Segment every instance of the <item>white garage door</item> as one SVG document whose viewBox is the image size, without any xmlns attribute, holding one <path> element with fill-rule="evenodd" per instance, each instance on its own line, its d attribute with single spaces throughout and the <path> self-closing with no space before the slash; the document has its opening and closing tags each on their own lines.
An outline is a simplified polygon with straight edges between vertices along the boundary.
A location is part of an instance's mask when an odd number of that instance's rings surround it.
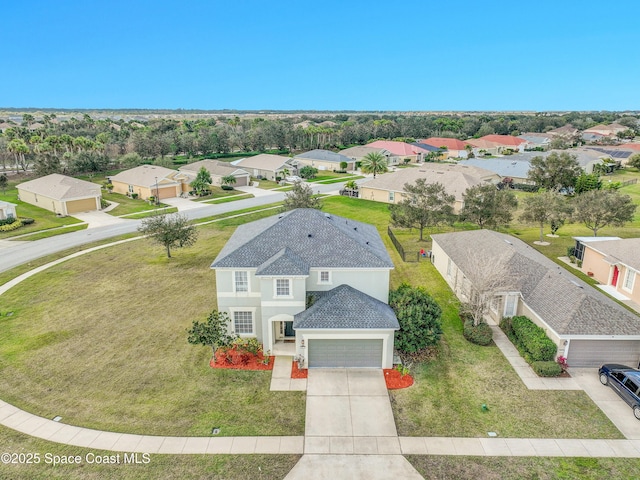
<svg viewBox="0 0 640 480">
<path fill-rule="evenodd" d="M 640 341 L 630 340 L 572 340 L 570 343 L 567 361 L 570 367 L 598 367 L 604 363 L 620 363 L 636 368 L 640 359 Z"/>
<path fill-rule="evenodd" d="M 308 363 L 310 368 L 333 368 L 350 367 L 355 368 L 359 367 L 382 368 L 382 361 L 383 341 L 379 339 L 342 340 L 312 339 L 309 342 Z"/>
</svg>

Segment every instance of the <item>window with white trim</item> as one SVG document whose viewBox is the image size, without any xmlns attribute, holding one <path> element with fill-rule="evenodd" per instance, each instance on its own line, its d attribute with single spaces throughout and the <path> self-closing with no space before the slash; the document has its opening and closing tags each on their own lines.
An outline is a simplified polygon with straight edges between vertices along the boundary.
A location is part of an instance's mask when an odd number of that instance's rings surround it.
<svg viewBox="0 0 640 480">
<path fill-rule="evenodd" d="M 318 283 L 321 284 L 330 284 L 331 282 L 331 276 L 330 271 L 320 271 L 319 274 Z"/>
<path fill-rule="evenodd" d="M 275 297 L 287 297 L 291 296 L 290 279 L 275 279 Z"/>
<path fill-rule="evenodd" d="M 449 258 L 448 258 L 446 275 L 449 279 L 451 277 L 452 267 L 452 260 Z"/>
<path fill-rule="evenodd" d="M 626 270 L 624 279 L 623 284 L 623 288 L 629 291 L 632 291 L 633 289 L 635 278 L 636 272 L 628 268 Z"/>
<path fill-rule="evenodd" d="M 505 304 L 504 313 L 504 317 L 513 317 L 516 313 L 517 302 L 516 304 L 517 299 L 515 295 L 507 295 Z"/>
<path fill-rule="evenodd" d="M 248 281 L 248 271 L 235 271 L 234 274 L 235 292 L 248 292 L 249 288 Z"/>
<path fill-rule="evenodd" d="M 234 321 L 234 330 L 236 334 L 241 335 L 253 335 L 253 315 L 251 311 L 233 311 Z"/>
<path fill-rule="evenodd" d="M 388 198 L 389 202 L 394 202 L 395 198 L 395 192 L 391 191 L 389 191 L 388 194 Z"/>
</svg>

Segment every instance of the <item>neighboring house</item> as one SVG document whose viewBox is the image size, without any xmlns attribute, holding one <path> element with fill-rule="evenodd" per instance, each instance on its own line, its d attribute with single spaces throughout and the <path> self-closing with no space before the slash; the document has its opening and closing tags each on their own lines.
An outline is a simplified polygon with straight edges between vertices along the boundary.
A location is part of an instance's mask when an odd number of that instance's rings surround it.
<svg viewBox="0 0 640 480">
<path fill-rule="evenodd" d="M 228 176 L 233 175 L 237 181 L 231 186 L 248 186 L 250 183 L 250 175 L 248 171 L 233 165 L 227 162 L 223 162 L 215 160 L 209 160 L 207 159 L 182 166 L 178 169 L 183 172 L 186 172 L 195 178 L 200 169 L 203 167 L 208 171 L 211 176 L 212 181 L 212 185 L 218 186 L 222 185 L 222 178 Z"/>
<path fill-rule="evenodd" d="M 437 147 L 427 144 L 419 142 L 414 142 L 409 145 L 418 147 L 428 152 L 426 155 L 427 156 L 436 152 L 438 153 L 437 160 L 445 160 L 447 157 L 447 151 L 441 148 Z"/>
<path fill-rule="evenodd" d="M 274 181 L 278 178 L 282 178 L 289 174 L 295 174 L 295 168 L 291 162 L 291 158 L 270 154 L 259 154 L 259 155 L 248 157 L 231 162 L 231 164 L 244 170 L 249 172 L 251 176 L 259 180 L 264 179 Z"/>
<path fill-rule="evenodd" d="M 549 148 L 553 136 L 548 134 L 540 133 L 525 133 L 517 137 L 527 142 L 525 145 L 525 149 L 541 148 L 545 150 Z"/>
<path fill-rule="evenodd" d="M 99 210 L 101 206 L 101 189 L 100 185 L 60 174 L 52 174 L 17 185 L 19 200 L 49 210 L 59 215 L 64 216 L 87 211 Z"/>
<path fill-rule="evenodd" d="M 430 137 L 430 138 L 419 140 L 418 143 L 423 143 L 438 148 L 446 150 L 446 158 L 468 158 L 467 143 L 457 139 L 452 138 L 434 137 Z"/>
<path fill-rule="evenodd" d="M 607 137 L 607 136 L 600 133 L 592 132 L 583 132 L 581 135 L 581 139 L 588 142 L 598 142 Z"/>
<path fill-rule="evenodd" d="M 17 205 L 12 203 L 0 200 L 0 220 L 5 220 L 10 217 L 17 220 L 17 216 L 16 209 Z"/>
<path fill-rule="evenodd" d="M 599 147 L 589 146 L 591 147 L 585 147 L 586 149 L 596 151 L 609 157 L 621 165 L 625 165 L 630 157 L 636 153 L 637 153 L 634 149 L 629 147 L 629 144 L 624 144 L 619 146 Z"/>
<path fill-rule="evenodd" d="M 574 138 L 579 134 L 579 130 L 572 125 L 568 123 L 567 125 L 548 131 L 547 134 L 553 137 L 557 137 L 562 138 L 566 140 L 570 140 Z"/>
<path fill-rule="evenodd" d="M 482 283 L 490 275 L 499 275 L 500 282 L 490 301 L 489 316 L 496 323 L 503 317 L 522 315 L 526 316 L 543 329 L 558 347 L 558 355 L 566 356 L 571 367 L 596 367 L 604 363 L 620 363 L 636 366 L 640 358 L 640 318 L 626 309 L 598 290 L 578 278 L 517 238 L 490 230 L 475 230 L 432 235 L 432 261 L 439 272 L 463 303 L 478 291 L 473 286 Z"/>
<path fill-rule="evenodd" d="M 347 163 L 346 171 L 354 171 L 356 162 L 354 159 L 339 153 L 332 152 L 327 150 L 320 149 L 316 149 L 294 156 L 292 162 L 299 169 L 305 166 L 310 166 L 316 168 L 321 171 L 332 171 L 341 170 L 341 163 Z"/>
<path fill-rule="evenodd" d="M 582 271 L 596 279 L 600 284 L 611 287 L 615 292 L 610 293 L 622 300 L 628 299 L 640 307 L 640 238 L 631 238 L 627 239 L 598 237 L 576 237 L 577 247 L 576 257 L 582 260 Z"/>
<path fill-rule="evenodd" d="M 629 129 L 629 128 L 617 123 L 613 123 L 608 125 L 600 124 L 590 128 L 584 130 L 582 134 L 592 134 L 599 135 L 603 137 L 617 137 L 617 134 L 625 131 Z"/>
<path fill-rule="evenodd" d="M 593 173 L 594 167 L 595 165 L 600 164 L 621 165 L 621 159 L 615 159 L 608 153 L 604 153 L 607 151 L 601 151 L 597 149 L 582 147 L 571 149 L 572 150 L 556 151 L 559 154 L 563 152 L 567 152 L 575 156 L 579 164 L 587 174 Z"/>
<path fill-rule="evenodd" d="M 498 175 L 500 179 L 511 178 L 515 184 L 534 184 L 528 178 L 528 173 L 531 166 L 529 160 L 519 159 L 513 159 L 510 155 L 509 157 L 489 158 L 473 158 L 459 161 L 458 164 L 482 168 Z"/>
<path fill-rule="evenodd" d="M 494 134 L 481 137 L 477 139 L 470 139 L 465 142 L 472 146 L 475 155 L 481 155 L 484 153 L 488 153 L 494 155 L 498 155 L 504 153 L 505 151 L 518 152 L 524 152 L 525 148 L 529 143 L 527 140 L 509 135 L 497 135 Z"/>
<path fill-rule="evenodd" d="M 211 265 L 216 275 L 218 310 L 229 314 L 232 322 L 231 329 L 242 337 L 256 337 L 263 345 L 264 351 L 276 352 L 288 345 L 295 346 L 294 353 L 303 357 L 308 367 L 362 367 L 391 368 L 393 363 L 394 332 L 399 326 L 393 311 L 388 304 L 390 270 L 395 268 L 375 226 L 320 212 L 314 209 L 297 209 L 239 226 Z"/>
<path fill-rule="evenodd" d="M 402 159 L 394 155 L 389 151 L 383 148 L 378 148 L 367 146 L 357 146 L 348 148 L 340 151 L 339 153 L 344 156 L 348 157 L 357 162 L 361 161 L 364 157 L 371 153 L 378 153 L 382 155 L 387 158 L 388 165 L 395 165 L 402 163 Z"/>
<path fill-rule="evenodd" d="M 488 170 L 472 166 L 453 164 L 424 163 L 416 168 L 399 169 L 395 172 L 379 175 L 375 178 L 360 185 L 360 198 L 387 203 L 400 203 L 404 197 L 404 184 L 413 184 L 419 179 L 424 179 L 429 183 L 439 183 L 443 185 L 447 193 L 455 197 L 454 208 L 455 213 L 459 213 L 464 205 L 464 194 L 468 188 L 484 183 L 498 183 L 500 179 L 498 175 Z"/>
<path fill-rule="evenodd" d="M 395 156 L 399 158 L 401 164 L 407 158 L 414 162 L 419 162 L 423 161 L 430 151 L 418 146 L 406 143 L 404 142 L 379 140 L 367 144 L 367 146 L 377 148 L 383 148 L 391 152 Z"/>
<path fill-rule="evenodd" d="M 7 130 L 11 128 L 17 127 L 17 125 L 12 123 L 5 122 L 1 122 L 3 123 L 0 123 L 0 133 L 4 133 Z"/>
<path fill-rule="evenodd" d="M 182 172 L 159 166 L 149 165 L 142 165 L 121 172 L 111 177 L 110 180 L 113 186 L 113 192 L 125 195 L 137 194 L 138 198 L 146 200 L 151 197 L 156 197 L 160 199 L 179 197 L 181 194 L 190 190 L 189 183 L 196 177 L 189 172 Z"/>
</svg>

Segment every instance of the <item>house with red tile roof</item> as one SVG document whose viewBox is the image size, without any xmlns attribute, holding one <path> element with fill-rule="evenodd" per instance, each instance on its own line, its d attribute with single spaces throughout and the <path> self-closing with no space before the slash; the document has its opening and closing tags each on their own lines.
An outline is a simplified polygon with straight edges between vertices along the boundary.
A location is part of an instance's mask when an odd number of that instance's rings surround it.
<svg viewBox="0 0 640 480">
<path fill-rule="evenodd" d="M 466 142 L 472 146 L 475 155 L 485 153 L 496 154 L 500 154 L 507 150 L 511 150 L 513 152 L 524 152 L 525 147 L 529 142 L 525 139 L 509 135 L 496 135 L 494 134 L 481 137 L 477 139 L 471 139 Z"/>
<path fill-rule="evenodd" d="M 379 140 L 368 144 L 365 146 L 372 148 L 383 148 L 390 152 L 395 156 L 404 159 L 408 158 L 415 162 L 419 162 L 424 160 L 429 151 L 415 145 L 412 145 L 404 142 Z"/>
<path fill-rule="evenodd" d="M 468 154 L 467 149 L 467 142 L 453 138 L 433 137 L 418 141 L 419 142 L 439 148 L 444 148 L 447 150 L 446 154 L 448 158 L 467 158 Z"/>
</svg>

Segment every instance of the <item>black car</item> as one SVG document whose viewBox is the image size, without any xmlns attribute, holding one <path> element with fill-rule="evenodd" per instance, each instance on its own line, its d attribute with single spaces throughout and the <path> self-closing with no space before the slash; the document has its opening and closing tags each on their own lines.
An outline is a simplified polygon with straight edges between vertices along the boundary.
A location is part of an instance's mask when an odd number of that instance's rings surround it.
<svg viewBox="0 0 640 480">
<path fill-rule="evenodd" d="M 600 367 L 599 372 L 600 382 L 604 385 L 609 385 L 625 402 L 631 406 L 635 417 L 640 421 L 640 371 L 624 365 L 616 364 L 605 364 Z"/>
</svg>

